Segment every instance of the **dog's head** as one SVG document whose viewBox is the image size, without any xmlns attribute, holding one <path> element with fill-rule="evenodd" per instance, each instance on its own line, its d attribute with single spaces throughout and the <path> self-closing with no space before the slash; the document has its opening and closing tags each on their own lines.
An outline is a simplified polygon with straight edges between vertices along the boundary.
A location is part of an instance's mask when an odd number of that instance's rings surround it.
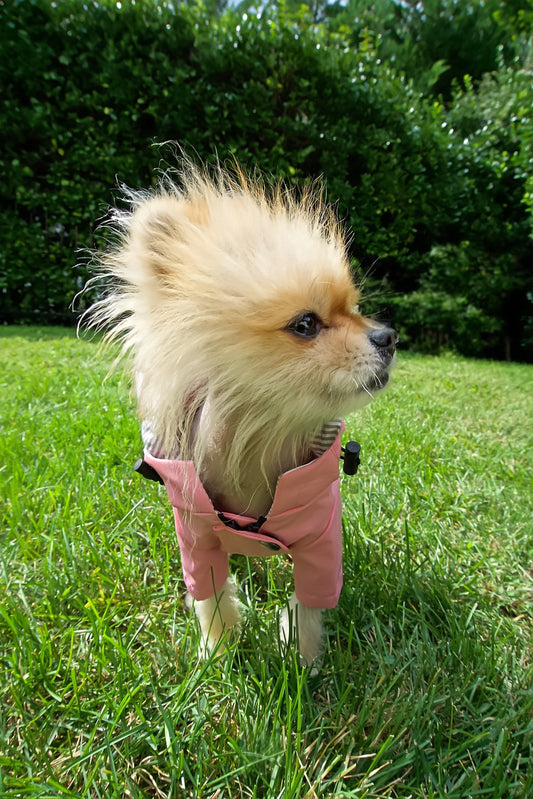
<svg viewBox="0 0 533 799">
<path fill-rule="evenodd" d="M 362 316 L 358 310 L 359 293 L 353 283 L 346 253 L 345 239 L 331 209 L 324 205 L 319 194 L 310 192 L 298 198 L 281 188 L 271 190 L 239 173 L 236 179 L 219 170 L 213 179 L 189 166 L 180 188 L 167 182 L 151 195 L 134 195 L 132 212 L 118 217 L 121 228 L 120 246 L 101 258 L 106 271 L 113 276 L 115 288 L 96 308 L 96 318 L 110 323 L 116 332 L 125 334 L 126 344 L 134 350 L 137 371 L 143 375 L 139 396 L 142 415 L 152 420 L 159 435 L 167 444 L 178 429 L 184 435 L 183 417 L 191 418 L 207 397 L 217 417 L 233 418 L 236 428 L 250 435 L 268 427 L 276 435 L 313 434 L 324 422 L 362 406 L 387 383 L 397 339 L 395 332 Z"/>
</svg>

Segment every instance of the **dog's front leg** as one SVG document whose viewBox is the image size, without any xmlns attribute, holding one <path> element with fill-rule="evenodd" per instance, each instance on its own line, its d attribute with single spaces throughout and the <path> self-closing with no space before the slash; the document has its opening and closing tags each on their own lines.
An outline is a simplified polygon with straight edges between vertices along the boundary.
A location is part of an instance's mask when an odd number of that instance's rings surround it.
<svg viewBox="0 0 533 799">
<path fill-rule="evenodd" d="M 308 607 L 299 602 L 294 593 L 290 598 L 288 606 L 282 613 L 280 623 L 280 633 L 282 642 L 288 646 L 292 640 L 297 643 L 300 655 L 304 664 L 309 666 L 317 662 L 321 651 L 322 633 L 322 609 Z"/>
<path fill-rule="evenodd" d="M 231 628 L 239 628 L 241 619 L 241 604 L 238 598 L 237 585 L 232 577 L 228 578 L 220 591 L 207 599 L 194 601 L 194 606 L 201 630 L 200 656 L 206 657 L 213 652 L 223 653 L 225 649 L 223 638 Z M 188 605 L 191 606 L 193 602 L 192 597 L 188 594 Z"/>
</svg>

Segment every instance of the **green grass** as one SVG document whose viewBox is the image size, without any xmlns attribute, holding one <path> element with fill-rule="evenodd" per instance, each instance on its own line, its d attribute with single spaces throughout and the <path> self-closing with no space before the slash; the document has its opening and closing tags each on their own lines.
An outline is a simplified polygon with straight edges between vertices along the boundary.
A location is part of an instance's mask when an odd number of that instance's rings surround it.
<svg viewBox="0 0 533 799">
<path fill-rule="evenodd" d="M 276 613 L 290 590 L 290 569 L 282 559 L 234 560 L 248 614 L 241 638 L 223 660 L 201 663 L 195 657 L 198 629 L 183 600 L 184 589 L 170 509 L 164 490 L 131 472 L 141 445 L 128 382 L 117 371 L 106 380 L 111 358 L 66 330 L 7 328 L 0 332 L 1 389 L 0 710 L 0 797 L 201 797 L 207 799 L 267 798 L 528 797 L 533 795 L 532 585 L 533 541 L 533 366 L 400 355 L 392 387 L 374 405 L 348 421 L 348 434 L 362 442 L 362 465 L 357 477 L 342 479 L 345 504 L 345 584 L 338 609 L 327 614 L 327 641 L 323 665 L 317 676 L 300 667 L 295 656 L 282 657 L 276 638 Z"/>
</svg>

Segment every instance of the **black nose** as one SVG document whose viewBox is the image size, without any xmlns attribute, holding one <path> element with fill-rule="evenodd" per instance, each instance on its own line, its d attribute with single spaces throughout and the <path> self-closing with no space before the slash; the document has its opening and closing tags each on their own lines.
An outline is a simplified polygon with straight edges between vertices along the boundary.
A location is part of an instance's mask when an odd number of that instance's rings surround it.
<svg viewBox="0 0 533 799">
<path fill-rule="evenodd" d="M 395 351 L 398 340 L 398 335 L 394 329 L 386 327 L 381 327 L 379 328 L 373 329 L 368 333 L 368 337 L 371 343 L 378 349 L 383 351 L 392 357 Z"/>
</svg>

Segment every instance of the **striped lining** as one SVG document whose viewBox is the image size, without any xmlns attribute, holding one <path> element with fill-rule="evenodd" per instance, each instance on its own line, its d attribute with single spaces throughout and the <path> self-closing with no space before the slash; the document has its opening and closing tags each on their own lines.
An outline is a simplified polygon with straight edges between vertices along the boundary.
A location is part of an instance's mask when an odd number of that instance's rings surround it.
<svg viewBox="0 0 533 799">
<path fill-rule="evenodd" d="M 310 450 L 316 457 L 320 457 L 330 448 L 337 437 L 341 428 L 342 420 L 341 418 L 325 423 L 318 435 L 313 438 L 310 443 Z M 174 460 L 179 458 L 179 448 L 178 446 L 169 454 L 163 452 L 155 437 L 154 433 L 149 422 L 144 420 L 141 426 L 141 432 L 144 448 L 153 456 L 157 458 Z"/>
</svg>

